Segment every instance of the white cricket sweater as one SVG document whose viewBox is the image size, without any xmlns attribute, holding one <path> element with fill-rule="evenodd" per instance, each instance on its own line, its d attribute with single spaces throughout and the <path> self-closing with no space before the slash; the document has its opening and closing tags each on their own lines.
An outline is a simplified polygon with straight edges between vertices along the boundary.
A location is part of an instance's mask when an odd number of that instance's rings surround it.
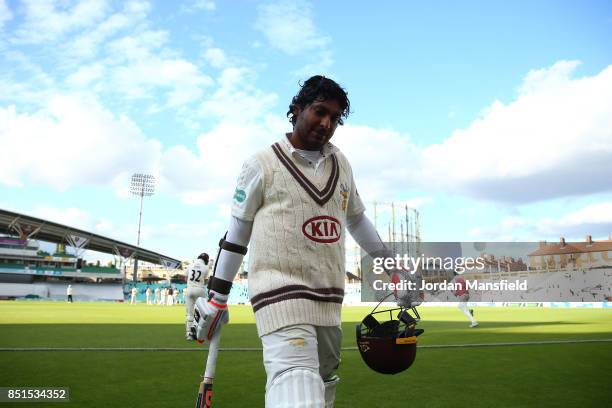
<svg viewBox="0 0 612 408">
<path fill-rule="evenodd" d="M 344 230 L 346 217 L 363 211 L 363 207 L 356 193 L 358 203 L 349 204 L 348 200 L 355 188 L 350 165 L 342 153 L 337 151 L 325 160 L 324 167 L 313 176 L 305 165 L 294 159 L 286 144 L 281 142 L 255 155 L 262 172 L 263 202 L 255 215 L 250 244 L 249 291 L 259 337 L 289 325 L 308 324 L 323 326 L 340 326 L 340 314 L 344 291 Z M 353 213 L 346 214 L 349 207 Z"/>
</svg>

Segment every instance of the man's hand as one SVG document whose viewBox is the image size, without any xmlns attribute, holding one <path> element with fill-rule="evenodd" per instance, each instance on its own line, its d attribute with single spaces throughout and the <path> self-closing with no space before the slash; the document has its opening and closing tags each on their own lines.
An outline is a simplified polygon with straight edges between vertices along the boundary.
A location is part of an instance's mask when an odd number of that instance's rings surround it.
<svg viewBox="0 0 612 408">
<path fill-rule="evenodd" d="M 423 301 L 420 288 L 422 279 L 419 275 L 410 273 L 410 272 L 402 270 L 395 270 L 390 273 L 390 281 L 400 287 L 394 290 L 394 294 L 398 306 L 408 308 L 414 307 L 420 305 Z"/>
<path fill-rule="evenodd" d="M 228 323 L 229 319 L 229 312 L 227 308 L 227 295 L 221 295 L 211 290 L 208 300 L 202 297 L 198 298 L 195 304 L 194 313 L 194 323 L 191 329 L 195 334 L 196 339 L 201 343 L 211 340 L 215 333 L 220 330 L 222 325 Z"/>
</svg>

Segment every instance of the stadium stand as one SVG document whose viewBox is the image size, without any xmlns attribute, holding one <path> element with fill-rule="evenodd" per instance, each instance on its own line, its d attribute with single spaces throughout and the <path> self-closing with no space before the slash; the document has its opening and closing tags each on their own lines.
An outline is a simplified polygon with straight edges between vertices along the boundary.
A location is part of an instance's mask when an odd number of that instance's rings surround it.
<svg viewBox="0 0 612 408">
<path fill-rule="evenodd" d="M 0 283 L 0 298 L 7 299 L 22 299 L 59 300 L 66 301 L 66 290 L 68 283 L 60 282 L 45 282 L 43 283 L 22 284 L 16 283 Z M 123 291 L 121 284 L 82 284 L 69 282 L 73 288 L 73 295 L 74 301 L 124 301 Z"/>
</svg>

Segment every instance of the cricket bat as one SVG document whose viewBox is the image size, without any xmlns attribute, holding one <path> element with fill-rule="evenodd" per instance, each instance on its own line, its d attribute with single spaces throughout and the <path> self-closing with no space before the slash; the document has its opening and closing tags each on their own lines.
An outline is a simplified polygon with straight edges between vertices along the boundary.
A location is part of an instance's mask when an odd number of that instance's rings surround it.
<svg viewBox="0 0 612 408">
<path fill-rule="evenodd" d="M 196 408 L 212 408 L 213 390 L 213 381 L 215 374 L 217 357 L 219 349 L 220 335 L 220 330 L 218 330 L 210 341 L 203 379 L 199 386 L 199 390 L 196 404 Z"/>
</svg>

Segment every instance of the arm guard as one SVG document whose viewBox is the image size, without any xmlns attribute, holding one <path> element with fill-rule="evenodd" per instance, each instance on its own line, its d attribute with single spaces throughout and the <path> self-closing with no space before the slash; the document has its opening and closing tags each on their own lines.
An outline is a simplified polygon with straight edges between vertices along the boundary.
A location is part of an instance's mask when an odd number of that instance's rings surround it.
<svg viewBox="0 0 612 408">
<path fill-rule="evenodd" d="M 247 247 L 227 241 L 227 232 L 219 242 L 219 249 L 217 255 L 217 259 L 214 266 L 213 272 L 208 284 L 209 293 L 212 291 L 224 295 L 228 295 L 231 289 L 232 282 L 215 276 L 219 262 L 222 255 L 222 250 L 230 252 L 243 256 L 247 253 Z"/>
</svg>

